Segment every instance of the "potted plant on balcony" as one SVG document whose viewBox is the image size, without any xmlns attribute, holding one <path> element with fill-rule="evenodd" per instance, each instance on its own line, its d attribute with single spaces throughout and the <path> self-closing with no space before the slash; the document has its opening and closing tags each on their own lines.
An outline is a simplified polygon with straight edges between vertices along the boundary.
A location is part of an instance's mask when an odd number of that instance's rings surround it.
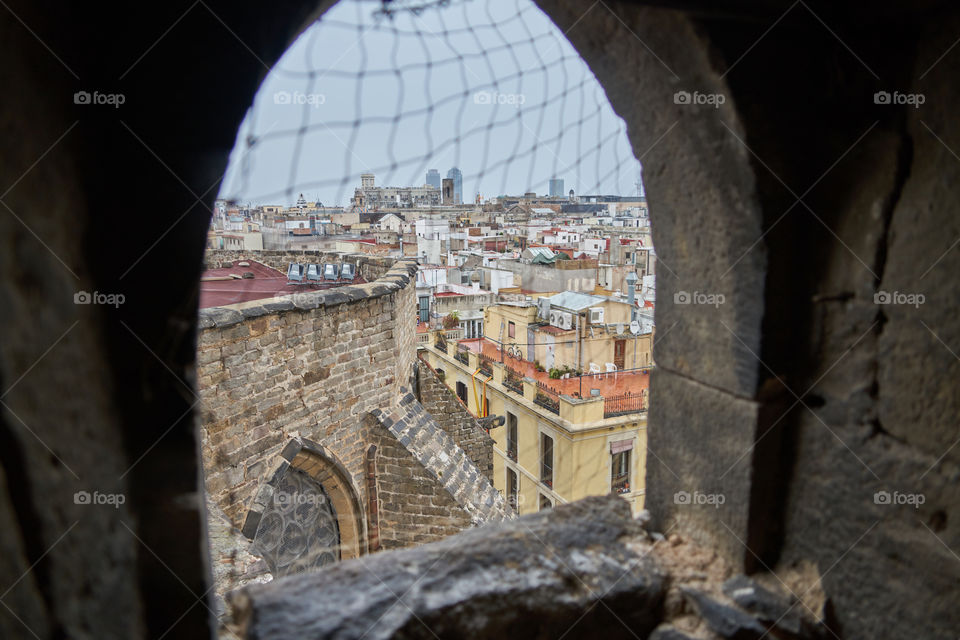
<svg viewBox="0 0 960 640">
<path fill-rule="evenodd" d="M 444 329 L 448 330 L 452 330 L 458 327 L 460 319 L 458 311 L 453 311 L 447 315 L 443 319 L 442 324 Z"/>
</svg>

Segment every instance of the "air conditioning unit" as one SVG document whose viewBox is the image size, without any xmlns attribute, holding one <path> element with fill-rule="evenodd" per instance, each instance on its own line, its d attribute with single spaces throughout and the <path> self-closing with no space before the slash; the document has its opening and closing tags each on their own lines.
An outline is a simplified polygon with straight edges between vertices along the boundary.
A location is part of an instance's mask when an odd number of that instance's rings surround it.
<svg viewBox="0 0 960 640">
<path fill-rule="evenodd" d="M 591 324 L 602 324 L 604 321 L 604 308 L 589 308 L 589 318 Z"/>
<path fill-rule="evenodd" d="M 564 312 L 560 314 L 561 316 L 561 322 L 560 327 L 567 330 L 572 329 L 572 321 L 573 315 L 570 313 Z"/>
<path fill-rule="evenodd" d="M 549 313 L 549 322 L 551 326 L 560 327 L 562 320 L 562 313 L 552 309 Z"/>
</svg>

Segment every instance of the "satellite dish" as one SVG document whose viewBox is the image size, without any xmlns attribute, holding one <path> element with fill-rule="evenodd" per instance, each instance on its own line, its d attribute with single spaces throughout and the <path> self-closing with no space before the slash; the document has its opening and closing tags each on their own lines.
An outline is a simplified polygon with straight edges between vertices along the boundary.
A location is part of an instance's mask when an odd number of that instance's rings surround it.
<svg viewBox="0 0 960 640">
<path fill-rule="evenodd" d="M 630 324 L 630 330 L 632 334 L 636 335 L 640 333 L 640 325 L 638 321 L 637 320 L 633 320 Z"/>
</svg>

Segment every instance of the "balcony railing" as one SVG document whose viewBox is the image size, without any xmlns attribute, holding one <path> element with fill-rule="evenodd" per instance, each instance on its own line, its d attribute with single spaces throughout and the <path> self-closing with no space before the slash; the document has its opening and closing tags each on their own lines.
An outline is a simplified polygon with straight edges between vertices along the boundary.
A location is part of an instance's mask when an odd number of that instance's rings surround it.
<svg viewBox="0 0 960 640">
<path fill-rule="evenodd" d="M 522 396 L 523 394 L 523 388 L 522 379 L 518 374 L 507 368 L 503 381 L 503 385 L 509 390 Z"/>
<path fill-rule="evenodd" d="M 479 367 L 481 371 L 486 375 L 492 377 L 493 375 L 493 365 L 492 367 L 493 360 L 481 353 L 478 355 L 479 363 Z"/>
<path fill-rule="evenodd" d="M 616 417 L 640 412 L 646 410 L 645 396 L 641 393 L 627 393 L 622 395 L 606 397 L 604 399 L 604 418 Z"/>
<path fill-rule="evenodd" d="M 443 334 L 444 333 L 437 333 L 436 338 L 434 344 L 435 348 L 445 353 L 447 352 L 447 342 Z"/>
<path fill-rule="evenodd" d="M 555 391 L 541 382 L 537 381 L 537 391 L 534 402 L 538 405 L 559 416 L 559 394 Z"/>
<path fill-rule="evenodd" d="M 467 348 L 461 345 L 458 345 L 454 358 L 458 361 L 465 365 L 469 366 L 469 356 Z"/>
</svg>

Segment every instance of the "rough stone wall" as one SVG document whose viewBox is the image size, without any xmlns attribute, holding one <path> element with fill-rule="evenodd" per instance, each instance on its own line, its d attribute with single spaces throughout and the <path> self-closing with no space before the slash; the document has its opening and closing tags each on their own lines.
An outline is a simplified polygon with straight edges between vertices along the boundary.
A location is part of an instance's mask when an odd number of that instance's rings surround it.
<svg viewBox="0 0 960 640">
<path fill-rule="evenodd" d="M 271 301 L 240 311 L 221 307 L 202 311 L 197 374 L 203 409 L 202 450 L 208 492 L 238 529 L 242 526 L 246 507 L 264 475 L 273 472 L 280 450 L 291 438 L 302 436 L 322 443 L 331 449 L 348 470 L 357 486 L 364 487 L 364 450 L 371 437 L 360 418 L 372 409 L 393 405 L 399 397 L 399 373 L 412 370 L 413 356 L 404 333 L 397 329 L 404 322 L 402 312 L 415 304 L 410 263 L 400 262 L 378 282 L 313 293 L 313 302 L 298 296 L 298 304 Z"/>
<path fill-rule="evenodd" d="M 660 333 L 653 395 L 673 398 L 651 413 L 651 459 L 648 500 L 656 522 L 711 539 L 710 548 L 736 564 L 751 556 L 735 538 L 761 523 L 748 539 L 783 540 L 780 561 L 818 566 L 844 637 L 956 637 L 958 525 L 956 421 L 957 278 L 956 82 L 957 7 L 947 2 L 663 3 L 652 10 L 621 1 L 596 4 L 538 0 L 587 60 L 629 130 L 633 148 L 642 159 L 661 264 L 657 316 Z M 138 16 L 145 27 L 175 26 L 144 56 L 144 35 L 114 3 L 89 3 L 74 11 L 50 11 L 36 3 L 14 0 L 0 14 L 1 84 L 12 89 L 0 112 L 18 141 L 0 158 L 2 238 L 3 399 L 0 503 L 1 583 L 15 586 L 0 609 L 0 637 L 20 637 L 29 628 L 41 637 L 203 637 L 210 625 L 202 554 L 193 383 L 197 287 L 212 195 L 262 75 L 320 3 L 282 2 L 268 11 L 256 4 L 210 0 L 186 14 L 177 3 L 144 5 Z M 781 374 L 808 402 L 763 441 L 777 445 L 748 456 L 727 486 L 729 507 L 693 516 L 671 500 L 674 489 L 705 486 L 771 428 L 784 395 L 769 372 Z M 70 103 L 77 88 L 111 90 L 96 79 L 115 78 L 121 60 L 137 61 L 121 82 L 127 103 L 119 110 Z M 880 286 L 911 292 L 915 281 L 928 288 L 925 307 L 872 310 L 862 303 Z M 709 309 L 676 308 L 673 292 L 708 288 L 728 295 L 720 323 L 707 321 Z M 722 109 L 680 109 L 672 99 L 677 89 L 730 92 Z M 80 509 L 69 497 L 93 487 L 127 494 L 121 509 Z M 76 289 L 125 294 L 127 303 L 117 310 L 70 305 Z M 925 505 L 882 508 L 870 496 L 878 488 L 925 493 Z M 924 92 L 924 108 L 873 105 L 876 89 Z M 774 487 L 785 515 L 768 517 L 750 493 L 757 485 Z M 281 593 L 279 613 L 286 625 L 297 620 L 299 603 Z M 591 532 L 577 526 L 562 537 L 579 554 Z M 603 619 L 589 629 L 595 636 L 618 622 Z M 539 604 L 555 600 L 546 588 L 533 590 Z M 517 608 L 516 599 L 495 602 L 499 610 Z M 374 602 L 344 590 L 354 604 Z M 793 211 L 792 193 L 805 196 Z M 864 263 L 877 277 L 863 278 Z"/>
<path fill-rule="evenodd" d="M 450 435 L 458 446 L 463 449 L 474 464 L 485 476 L 489 481 L 493 483 L 493 440 L 487 431 L 482 428 L 477 420 L 469 413 L 460 400 L 439 378 L 431 366 L 422 360 L 416 362 L 417 370 L 417 377 L 420 400 L 424 407 L 433 417 L 439 426 Z"/>
<path fill-rule="evenodd" d="M 207 530 L 210 552 L 210 561 L 214 586 L 214 610 L 218 617 L 224 619 L 225 609 L 223 596 L 230 590 L 252 582 L 269 582 L 273 578 L 266 563 L 263 559 L 249 553 L 250 541 L 236 528 L 232 524 L 217 504 L 207 499 Z"/>
<path fill-rule="evenodd" d="M 418 400 L 405 389 L 397 406 L 375 410 L 366 418 L 378 448 L 375 462 L 379 516 L 379 537 L 382 548 L 389 549 L 437 541 L 470 527 L 502 521 L 513 517 L 503 498 L 488 479 Z"/>
<path fill-rule="evenodd" d="M 689 12 L 618 1 L 599 13 L 563 0 L 537 0 L 583 56 L 628 124 L 633 150 L 642 158 L 658 262 L 656 371 L 652 381 L 647 501 L 656 528 L 692 536 L 747 572 L 785 580 L 799 594 L 823 586 L 832 626 L 844 638 L 908 637 L 950 638 L 960 624 L 960 564 L 958 397 L 960 331 L 952 303 L 960 297 L 957 157 L 956 78 L 960 63 L 953 47 L 960 21 L 956 5 L 894 3 L 885 11 L 827 2 L 744 7 L 692 3 Z M 674 303 L 680 291 L 724 295 L 720 306 Z M 724 97 L 724 103 L 706 106 L 676 100 L 678 93 Z M 697 505 L 676 497 L 683 494 L 725 498 L 722 504 Z M 901 298 L 924 295 L 921 305 Z M 625 81 L 625 69 L 643 82 Z M 771 25 L 760 39 L 757 24 Z"/>
<path fill-rule="evenodd" d="M 388 550 L 437 541 L 471 527 L 470 516 L 436 480 L 388 430 L 378 424 L 372 435 L 377 448 L 376 460 L 379 519 L 379 537 L 381 549 Z"/>
</svg>

